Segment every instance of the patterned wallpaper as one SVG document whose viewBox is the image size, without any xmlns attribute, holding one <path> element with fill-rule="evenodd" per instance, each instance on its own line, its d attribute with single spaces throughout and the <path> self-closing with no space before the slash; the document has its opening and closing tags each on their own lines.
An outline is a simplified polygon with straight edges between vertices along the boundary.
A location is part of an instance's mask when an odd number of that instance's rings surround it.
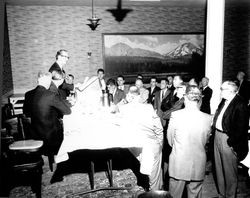
<svg viewBox="0 0 250 198">
<path fill-rule="evenodd" d="M 250 80 L 250 35 L 250 1 L 246 1 L 238 0 L 240 1 L 233 0 L 228 1 L 230 2 L 226 1 L 225 10 L 225 18 L 224 41 L 224 49 L 223 72 L 223 80 L 235 79 L 238 71 L 241 70 L 247 73 L 248 80 Z"/>
<path fill-rule="evenodd" d="M 205 18 L 205 7 L 191 7 L 187 8 L 182 6 L 161 7 L 139 6 L 129 8 L 133 9 L 121 23 L 117 22 L 110 13 L 106 11 L 110 7 L 95 7 L 96 16 L 102 19 L 96 31 L 92 31 L 86 24 L 88 23 L 87 19 L 91 17 L 91 8 L 82 6 L 21 6 L 9 5 L 7 8 L 7 13 L 9 37 L 10 51 L 12 74 L 5 74 L 9 76 L 12 75 L 14 92 L 24 92 L 36 86 L 36 75 L 39 70 L 48 70 L 55 60 L 56 51 L 61 48 L 66 49 L 70 52 L 70 58 L 66 69 L 67 73 L 71 73 L 75 75 L 76 82 L 83 81 L 84 77 L 96 74 L 96 70 L 103 67 L 103 58 L 102 33 L 123 33 L 164 32 L 205 32 L 204 24 Z M 87 51 L 92 51 L 91 59 L 87 58 Z M 3 86 L 8 86 L 6 81 Z"/>
<path fill-rule="evenodd" d="M 8 26 L 6 14 L 6 11 L 5 13 L 5 17 L 4 26 L 5 24 L 4 33 L 4 41 L 3 62 L 3 68 L 2 79 L 3 87 L 2 91 L 3 95 L 6 93 L 13 91 L 13 82 L 11 68 L 11 67 L 10 48 L 9 43 Z"/>
</svg>

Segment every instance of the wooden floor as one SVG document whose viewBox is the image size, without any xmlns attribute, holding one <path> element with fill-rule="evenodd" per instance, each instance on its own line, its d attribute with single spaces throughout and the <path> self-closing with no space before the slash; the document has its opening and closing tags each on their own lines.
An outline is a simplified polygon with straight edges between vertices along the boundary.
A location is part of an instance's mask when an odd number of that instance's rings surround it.
<svg viewBox="0 0 250 198">
<path fill-rule="evenodd" d="M 133 198 L 137 194 L 144 190 L 136 185 L 136 179 L 134 175 L 131 170 L 127 169 L 122 171 L 113 171 L 114 186 L 119 187 L 127 187 L 128 190 L 99 191 L 91 194 L 79 195 L 71 196 L 78 192 L 85 191 L 90 189 L 89 180 L 87 174 L 80 173 L 76 174 L 72 174 L 64 177 L 63 181 L 50 184 L 50 180 L 52 175 L 48 167 L 48 163 L 47 158 L 44 158 L 45 163 L 44 168 L 43 178 L 42 185 L 42 197 L 44 198 L 59 197 L 57 198 L 66 197 L 76 197 L 107 198 L 105 197 L 114 198 Z M 213 198 L 218 197 L 213 177 L 211 172 L 206 175 L 203 187 L 203 198 Z M 242 173 L 240 170 L 239 177 L 239 186 L 237 196 L 237 198 L 250 198 L 250 187 L 247 187 L 246 182 L 247 178 L 246 173 Z M 10 193 L 10 197 L 14 198 L 14 197 L 18 198 L 35 197 L 34 193 L 32 193 L 31 188 L 24 186 L 13 188 L 13 190 Z M 109 184 L 106 176 L 103 171 L 95 174 L 95 187 L 98 188 L 107 187 Z M 2 185 L 0 188 L 2 191 Z"/>
</svg>

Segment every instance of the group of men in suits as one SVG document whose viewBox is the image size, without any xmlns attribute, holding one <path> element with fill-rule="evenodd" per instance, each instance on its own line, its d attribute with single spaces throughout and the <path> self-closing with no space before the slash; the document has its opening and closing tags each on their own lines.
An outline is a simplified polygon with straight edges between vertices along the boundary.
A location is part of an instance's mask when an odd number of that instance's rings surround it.
<svg viewBox="0 0 250 198">
<path fill-rule="evenodd" d="M 211 120 L 210 100 L 212 95 L 212 90 L 208 87 L 209 79 L 204 77 L 201 82 L 201 90 L 196 86 L 186 86 L 180 75 L 161 80 L 160 88 L 156 86 L 156 78 L 152 77 L 150 81 L 150 86 L 147 90 L 143 85 L 143 80 L 139 78 L 136 79 L 135 84 L 137 90 L 136 93 L 139 103 L 147 103 L 151 104 L 160 118 L 163 129 L 164 137 L 163 161 L 165 160 L 169 163 L 168 167 L 169 177 L 169 189 L 174 197 L 181 197 L 184 186 L 188 183 L 188 193 L 189 197 L 200 197 L 202 184 L 204 177 L 206 157 L 205 150 L 205 145 L 207 141 L 211 123 L 212 122 L 215 136 L 214 143 L 214 153 L 216 172 L 216 178 L 220 195 L 226 197 L 235 197 L 237 190 L 237 162 L 245 157 L 248 151 L 247 137 L 247 133 L 249 125 L 249 111 L 247 105 L 249 98 L 249 87 L 244 80 L 244 74 L 240 73 L 237 76 L 239 83 L 238 87 L 235 82 L 229 81 L 224 82 L 221 87 L 221 102 L 214 116 L 213 122 Z M 70 104 L 66 100 L 66 93 L 73 90 L 77 85 L 72 84 L 65 82 L 66 75 L 64 68 L 69 58 L 67 50 L 59 50 L 56 55 L 56 61 L 51 67 L 48 72 L 39 73 L 37 87 L 25 94 L 24 110 L 24 114 L 31 118 L 34 139 L 42 139 L 44 142 L 44 152 L 56 155 L 63 139 L 63 127 L 61 119 L 63 115 L 71 113 Z M 124 100 L 129 90 L 128 86 L 124 85 L 124 77 L 121 75 L 117 77 L 117 81 L 110 79 L 107 83 L 107 87 L 110 99 L 115 105 Z M 100 80 L 100 86 L 104 87 L 103 82 L 104 70 L 100 69 L 97 73 Z M 165 149 L 169 146 L 175 149 Z M 106 83 L 105 88 L 101 88 L 106 91 Z"/>
<path fill-rule="evenodd" d="M 249 91 L 242 91 L 240 86 L 245 87 L 247 83 L 239 80 L 239 89 L 233 81 L 227 81 L 222 84 L 221 89 L 221 96 L 222 100 L 215 114 L 213 122 L 211 120 L 210 100 L 212 95 L 212 89 L 208 87 L 209 79 L 206 77 L 202 78 L 200 90 L 196 85 L 192 90 L 184 85 L 180 76 L 175 76 L 173 81 L 174 91 L 168 90 L 162 81 L 162 90 L 156 93 L 154 106 L 165 128 L 164 132 L 167 137 L 168 146 L 170 145 L 173 149 L 167 152 L 163 148 L 163 157 L 168 161 L 169 186 L 169 190 L 174 197 L 181 197 L 185 183 L 188 188 L 188 197 L 201 197 L 201 185 L 204 178 L 206 159 L 206 154 L 205 145 L 209 136 L 212 123 L 215 137 L 213 144 L 216 173 L 216 179 L 220 196 L 225 197 L 236 197 L 237 187 L 237 163 L 247 155 L 248 151 L 248 139 L 247 135 L 249 124 L 249 111 L 247 105 L 249 98 L 246 97 Z M 177 91 L 183 86 L 183 90 L 187 89 L 184 96 L 183 92 L 179 94 L 177 98 Z M 187 96 L 197 94 L 197 98 L 193 100 Z M 164 99 L 160 94 L 166 92 L 168 92 Z M 226 106 L 222 107 L 225 100 L 228 101 Z M 170 159 L 165 157 L 170 154 Z M 188 168 L 190 166 L 197 168 Z M 164 145 L 166 148 L 166 141 Z"/>
</svg>

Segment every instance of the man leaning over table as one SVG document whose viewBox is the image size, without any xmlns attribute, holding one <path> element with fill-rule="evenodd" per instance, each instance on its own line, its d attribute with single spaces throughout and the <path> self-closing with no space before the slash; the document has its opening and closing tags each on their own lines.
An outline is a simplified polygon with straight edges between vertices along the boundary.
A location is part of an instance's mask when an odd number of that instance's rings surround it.
<svg viewBox="0 0 250 198">
<path fill-rule="evenodd" d="M 63 139 L 63 128 L 62 124 L 60 120 L 60 116 L 63 115 L 70 114 L 71 110 L 68 104 L 60 96 L 53 92 L 48 90 L 51 84 L 52 75 L 50 72 L 38 73 L 38 84 L 36 88 L 32 90 L 25 93 L 24 109 L 24 113 L 26 116 L 31 118 L 31 122 L 32 132 L 31 136 L 32 139 L 43 140 L 44 144 L 43 151 L 45 155 L 55 155 L 58 151 Z"/>
<path fill-rule="evenodd" d="M 140 134 L 141 138 L 145 141 L 144 143 L 146 146 L 146 151 L 141 153 L 140 159 L 141 165 L 140 172 L 149 175 L 150 183 L 150 189 L 154 190 L 158 190 L 162 188 L 162 175 L 161 168 L 162 152 L 163 130 L 160 119 L 156 114 L 151 104 L 142 104 L 140 101 L 140 93 L 139 89 L 135 86 L 131 86 L 127 95 L 126 99 L 128 103 L 119 107 L 119 111 L 121 115 L 121 117 L 125 120 L 131 125 L 135 126 L 140 132 L 145 132 L 142 134 Z"/>
</svg>

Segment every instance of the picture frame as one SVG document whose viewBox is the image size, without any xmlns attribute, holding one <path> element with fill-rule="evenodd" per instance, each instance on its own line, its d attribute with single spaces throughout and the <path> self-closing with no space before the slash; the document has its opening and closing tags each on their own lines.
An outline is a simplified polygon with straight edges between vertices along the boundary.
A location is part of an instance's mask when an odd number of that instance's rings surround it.
<svg viewBox="0 0 250 198">
<path fill-rule="evenodd" d="M 205 74 L 205 34 L 200 32 L 193 32 L 191 33 L 103 33 L 103 63 L 106 77 L 111 78 L 115 78 L 119 75 L 123 75 L 127 82 L 133 82 L 138 74 L 143 75 L 144 80 L 147 81 L 153 76 L 159 79 L 165 78 L 169 75 L 182 75 L 185 81 L 193 78 L 200 80 Z"/>
</svg>

